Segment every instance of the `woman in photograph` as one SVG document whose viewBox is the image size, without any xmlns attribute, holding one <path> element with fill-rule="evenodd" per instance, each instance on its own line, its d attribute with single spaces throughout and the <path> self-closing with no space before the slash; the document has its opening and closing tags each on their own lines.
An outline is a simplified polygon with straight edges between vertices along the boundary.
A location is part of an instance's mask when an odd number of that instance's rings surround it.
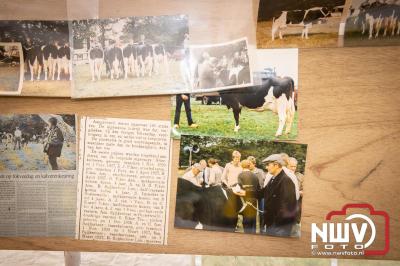
<svg viewBox="0 0 400 266">
<path fill-rule="evenodd" d="M 49 120 L 50 126 L 49 130 L 47 134 L 46 141 L 44 148 L 44 152 L 48 155 L 50 165 L 51 165 L 52 170 L 58 170 L 57 157 L 60 157 L 63 145 L 64 139 L 63 133 L 57 125 L 57 119 L 53 117 L 52 116 Z"/>
</svg>

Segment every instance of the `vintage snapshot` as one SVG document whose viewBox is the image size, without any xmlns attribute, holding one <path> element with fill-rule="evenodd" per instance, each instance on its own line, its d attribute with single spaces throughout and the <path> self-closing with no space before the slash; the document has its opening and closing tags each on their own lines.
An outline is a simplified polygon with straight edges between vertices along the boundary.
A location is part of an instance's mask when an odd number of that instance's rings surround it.
<svg viewBox="0 0 400 266">
<path fill-rule="evenodd" d="M 20 43 L 0 43 L 0 95 L 17 95 L 21 93 L 22 86 L 23 82 L 23 75 L 24 71 L 23 66 L 23 58 L 22 47 Z"/>
<path fill-rule="evenodd" d="M 257 48 L 300 48 L 323 47 L 338 47 L 338 42 L 339 30 L 345 4 L 345 0 L 322 0 L 308 1 L 286 0 L 281 1 L 269 0 L 260 0 L 259 6 L 257 28 Z"/>
<path fill-rule="evenodd" d="M 168 223 L 171 143 L 169 121 L 142 120 L 109 118 L 81 117 L 79 178 L 76 238 L 83 240 L 93 240 L 167 245 Z"/>
<path fill-rule="evenodd" d="M 68 23 L 67 21 L 40 21 L 18 20 L 2 20 L 0 23 L 0 42 L 19 42 L 22 46 L 24 63 L 23 66 L 23 77 L 24 81 L 22 89 L 21 95 L 26 96 L 39 96 L 66 97 L 70 96 L 71 64 Z"/>
<path fill-rule="evenodd" d="M 297 103 L 298 79 L 298 49 L 252 49 L 250 53 L 253 59 L 252 64 L 254 85 L 245 87 L 219 91 L 188 94 L 178 94 L 172 98 L 171 122 L 173 126 L 173 137 L 179 138 L 179 134 L 188 134 L 222 136 L 251 139 L 297 139 L 297 124 L 298 120 Z"/>
<path fill-rule="evenodd" d="M 188 42 L 188 17 L 185 15 L 157 16 L 98 19 L 72 21 L 72 35 L 74 48 L 73 61 L 74 84 L 72 92 L 72 98 L 106 97 L 137 95 L 168 94 L 174 91 L 185 89 L 185 69 L 186 65 L 184 60 L 187 55 L 184 48 Z"/>
<path fill-rule="evenodd" d="M 252 77 L 250 69 L 249 56 L 248 51 L 247 38 L 241 38 L 243 39 L 236 40 L 226 43 L 211 45 L 190 45 L 190 64 L 192 80 L 193 84 L 192 88 L 193 92 L 202 91 L 214 91 L 223 89 L 236 88 L 252 85 Z"/>
<path fill-rule="evenodd" d="M 0 116 L 0 191 L 2 196 L 0 200 L 0 236 L 73 236 L 75 232 L 77 170 L 77 151 L 75 115 L 61 114 L 9 114 Z"/>
<path fill-rule="evenodd" d="M 372 46 L 395 45 L 400 45 L 400 2 L 393 0 L 352 0 L 349 15 L 346 22 L 344 42 L 344 46 Z"/>
<path fill-rule="evenodd" d="M 243 140 L 239 139 L 184 135 L 181 139 L 175 212 L 175 227 L 193 229 L 197 229 L 288 237 L 300 237 L 301 229 L 301 216 L 304 174 L 307 146 L 302 144 L 278 142 L 271 142 L 264 140 Z"/>
</svg>

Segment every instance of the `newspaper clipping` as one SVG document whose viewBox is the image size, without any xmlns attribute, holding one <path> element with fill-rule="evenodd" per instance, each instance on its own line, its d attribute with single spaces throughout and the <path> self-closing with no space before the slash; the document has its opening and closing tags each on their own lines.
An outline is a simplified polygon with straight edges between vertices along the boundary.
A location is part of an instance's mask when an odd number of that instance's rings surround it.
<svg viewBox="0 0 400 266">
<path fill-rule="evenodd" d="M 167 244 L 169 182 L 170 170 L 170 123 L 166 121 L 153 121 L 126 119 L 82 117 L 81 124 L 80 168 L 78 184 L 77 239 L 143 243 L 150 244 Z"/>
<path fill-rule="evenodd" d="M 29 115 L 0 115 L 0 236 L 75 236 L 76 197 L 76 183 L 77 185 L 75 119 L 75 115 L 35 114 Z"/>
</svg>

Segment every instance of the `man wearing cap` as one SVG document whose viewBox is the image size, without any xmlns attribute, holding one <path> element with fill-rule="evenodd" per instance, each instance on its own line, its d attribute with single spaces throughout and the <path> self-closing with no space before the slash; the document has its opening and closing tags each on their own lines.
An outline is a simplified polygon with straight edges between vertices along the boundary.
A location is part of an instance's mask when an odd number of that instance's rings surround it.
<svg viewBox="0 0 400 266">
<path fill-rule="evenodd" d="M 272 177 L 262 191 L 264 196 L 264 224 L 266 225 L 265 232 L 267 235 L 278 236 L 290 236 L 292 229 L 296 222 L 297 208 L 297 203 L 295 187 L 293 182 L 283 169 L 284 161 L 280 154 L 272 154 L 262 161 L 266 164 L 266 168 Z"/>
<path fill-rule="evenodd" d="M 192 183 L 196 186 L 201 187 L 202 182 L 201 181 L 199 178 L 200 174 L 203 170 L 202 166 L 198 163 L 195 163 L 191 168 L 190 170 L 185 173 L 181 178 L 191 182 Z"/>
<path fill-rule="evenodd" d="M 242 172 L 242 168 L 240 164 L 241 155 L 240 152 L 235 150 L 232 154 L 232 162 L 226 164 L 226 165 L 222 174 L 221 180 L 227 187 L 231 187 L 235 186 L 238 182 L 238 177 L 241 172 Z"/>
<path fill-rule="evenodd" d="M 46 138 L 46 142 L 44 147 L 44 151 L 48 156 L 50 165 L 51 165 L 52 170 L 58 170 L 57 157 L 60 157 L 63 145 L 64 139 L 63 133 L 57 125 L 57 119 L 53 117 L 52 116 L 49 120 L 50 126 L 47 137 Z"/>
</svg>

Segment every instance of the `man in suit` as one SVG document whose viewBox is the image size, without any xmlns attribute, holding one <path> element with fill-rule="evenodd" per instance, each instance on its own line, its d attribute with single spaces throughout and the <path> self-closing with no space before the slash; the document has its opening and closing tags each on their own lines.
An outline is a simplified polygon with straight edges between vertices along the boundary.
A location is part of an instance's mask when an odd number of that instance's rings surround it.
<svg viewBox="0 0 400 266">
<path fill-rule="evenodd" d="M 285 163 L 281 155 L 279 154 L 273 154 L 262 160 L 266 165 L 266 170 L 273 176 L 262 191 L 265 200 L 264 207 L 264 216 L 265 232 L 267 235 L 278 236 L 291 236 L 292 227 L 296 224 L 297 206 L 297 202 L 295 189 L 295 185 L 291 179 L 282 168 Z"/>
</svg>

